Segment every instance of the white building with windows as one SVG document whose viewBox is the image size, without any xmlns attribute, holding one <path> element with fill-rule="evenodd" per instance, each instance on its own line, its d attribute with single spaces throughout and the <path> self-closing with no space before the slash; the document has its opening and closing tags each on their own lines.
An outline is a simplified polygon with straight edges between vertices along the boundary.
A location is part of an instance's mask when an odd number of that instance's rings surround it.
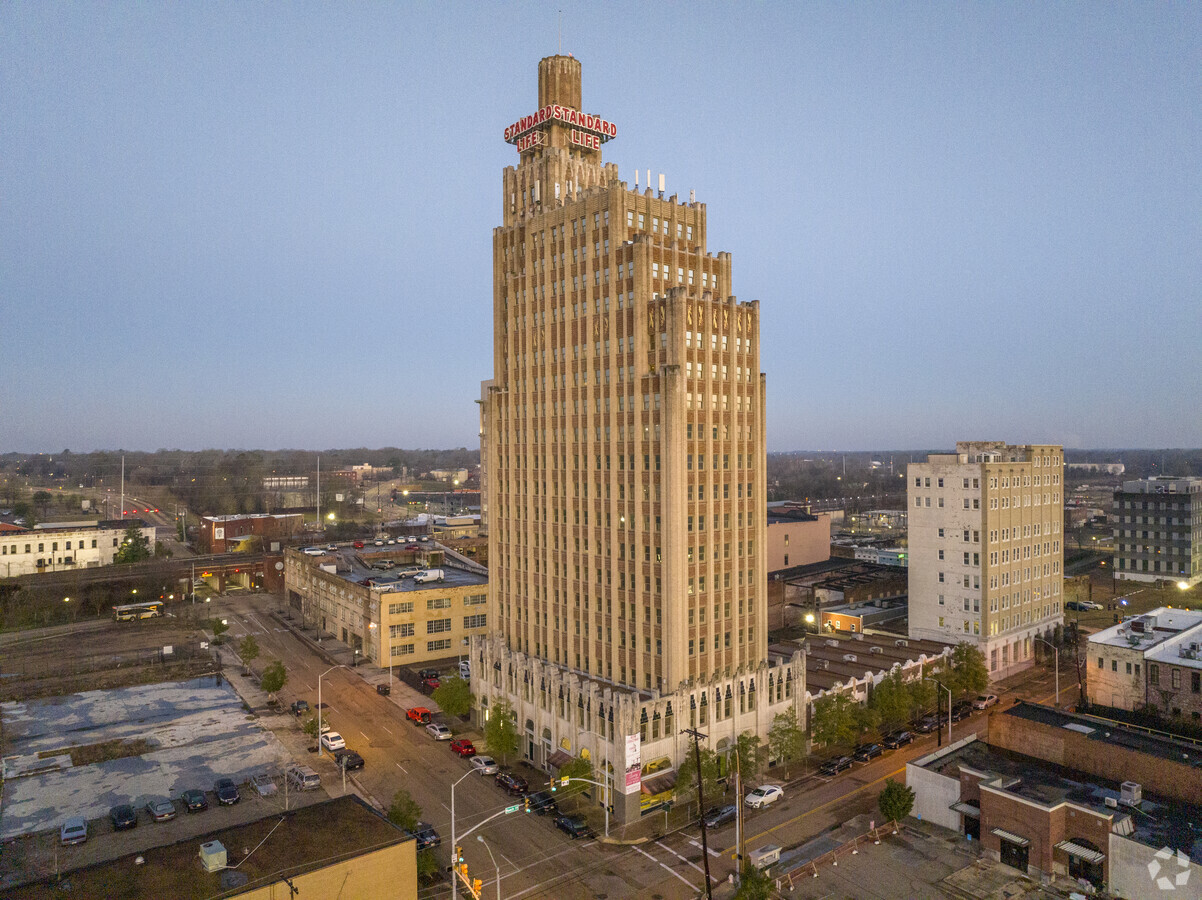
<svg viewBox="0 0 1202 900">
<path fill-rule="evenodd" d="M 128 519 L 81 523 L 49 524 L 22 531 L 0 531 L 0 577 L 12 577 L 49 572 L 59 572 L 110 565 L 118 551 L 129 526 L 134 523 L 147 539 L 153 551 L 156 538 L 156 529 L 140 520 Z"/>
<path fill-rule="evenodd" d="M 1003 442 L 959 442 L 954 454 L 931 454 L 926 462 L 908 466 L 909 586 L 909 633 L 911 637 L 948 642 L 968 641 L 979 645 L 994 680 L 1032 665 L 1037 639 L 1049 639 L 1056 624 L 1062 622 L 1063 551 L 1061 536 L 1063 517 L 1063 448 L 1049 445 L 1008 445 Z"/>
</svg>

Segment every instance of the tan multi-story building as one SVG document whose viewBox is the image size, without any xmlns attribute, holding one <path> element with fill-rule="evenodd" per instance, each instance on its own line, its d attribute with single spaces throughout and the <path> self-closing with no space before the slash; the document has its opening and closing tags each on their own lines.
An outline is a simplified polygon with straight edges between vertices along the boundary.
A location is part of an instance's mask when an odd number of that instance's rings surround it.
<svg viewBox="0 0 1202 900">
<path fill-rule="evenodd" d="M 719 711 L 762 670 L 761 691 L 768 678 L 764 378 L 759 369 L 759 303 L 738 303 L 731 291 L 731 255 L 707 251 L 705 205 L 651 189 L 633 191 L 601 157 L 601 145 L 616 135 L 616 125 L 581 111 L 581 62 L 556 55 L 539 62 L 539 110 L 505 130 L 520 159 L 503 174 L 503 224 L 494 230 L 494 373 L 485 404 L 491 608 L 501 642 L 489 654 L 518 654 L 631 700 L 616 741 L 637 733 L 639 722 L 659 718 L 638 699 L 656 698 L 725 677 Z M 771 672 L 773 684 L 784 684 L 786 664 Z"/>
<path fill-rule="evenodd" d="M 955 454 L 931 454 L 926 463 L 911 463 L 908 468 L 909 634 L 920 639 L 976 643 L 983 653 L 992 679 L 1002 678 L 1033 663 L 1035 639 L 1047 639 L 1062 618 L 1063 550 L 1061 541 L 1063 452 L 1060 446 L 1040 445 L 1011 446 L 1001 442 L 958 442 Z"/>
<path fill-rule="evenodd" d="M 301 613 L 306 625 L 314 625 L 360 652 L 364 660 L 379 666 L 420 664 L 455 656 L 467 649 L 469 638 L 488 634 L 487 579 L 481 575 L 444 565 L 442 551 L 410 553 L 376 554 L 380 558 L 400 557 L 397 568 L 385 571 L 369 570 L 347 553 L 312 556 L 291 548 L 285 552 L 285 589 L 290 605 Z M 412 575 L 415 569 L 424 569 L 419 563 L 441 565 L 442 580 L 419 584 Z"/>
</svg>

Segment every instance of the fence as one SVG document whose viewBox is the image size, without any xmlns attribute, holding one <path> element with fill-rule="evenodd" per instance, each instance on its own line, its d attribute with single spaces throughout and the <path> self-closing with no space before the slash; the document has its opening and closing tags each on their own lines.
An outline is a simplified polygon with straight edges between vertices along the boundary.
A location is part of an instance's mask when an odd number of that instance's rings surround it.
<svg viewBox="0 0 1202 900">
<path fill-rule="evenodd" d="M 841 857 L 858 853 L 860 847 L 866 844 L 879 844 L 881 837 L 897 833 L 897 822 L 889 822 L 871 829 L 864 834 L 856 837 L 814 859 L 797 866 L 786 873 L 777 877 L 774 884 L 778 891 L 785 889 L 792 890 L 798 881 L 803 878 L 817 878 L 821 867 L 826 865 L 837 866 Z"/>
</svg>

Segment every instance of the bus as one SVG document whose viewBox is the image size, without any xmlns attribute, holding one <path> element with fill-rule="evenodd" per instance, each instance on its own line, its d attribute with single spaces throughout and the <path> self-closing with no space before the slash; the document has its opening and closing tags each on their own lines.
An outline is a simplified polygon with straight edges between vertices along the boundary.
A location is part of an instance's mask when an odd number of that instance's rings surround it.
<svg viewBox="0 0 1202 900">
<path fill-rule="evenodd" d="M 130 621 L 158 617 L 164 615 L 164 603 L 160 601 L 151 601 L 147 602 L 113 606 L 114 621 Z"/>
</svg>

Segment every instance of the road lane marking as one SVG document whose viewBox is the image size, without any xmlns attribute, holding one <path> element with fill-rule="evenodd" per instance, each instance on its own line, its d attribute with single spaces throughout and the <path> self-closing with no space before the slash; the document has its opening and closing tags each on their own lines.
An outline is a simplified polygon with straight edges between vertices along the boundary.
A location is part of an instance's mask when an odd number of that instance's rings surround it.
<svg viewBox="0 0 1202 900">
<path fill-rule="evenodd" d="M 360 730 L 360 734 L 370 743 L 370 737 L 361 731 Z"/>
<path fill-rule="evenodd" d="M 408 773 L 406 769 L 399 763 L 395 763 L 396 766 L 403 772 L 407 775 L 408 775 Z"/>
<path fill-rule="evenodd" d="M 385 726 L 381 725 L 380 727 L 385 731 L 390 734 L 394 734 Z"/>
<path fill-rule="evenodd" d="M 704 869 L 685 857 L 664 844 L 660 841 L 655 841 L 656 845 L 675 856 L 679 859 L 692 867 L 704 875 Z M 710 876 L 711 880 L 716 881 L 716 879 Z"/>
<path fill-rule="evenodd" d="M 716 850 L 712 847 L 706 847 L 707 852 L 711 857 L 720 858 L 722 853 Z M 700 849 L 702 845 L 699 841 L 689 838 L 688 843 L 699 849 Z"/>
<path fill-rule="evenodd" d="M 647 858 L 660 866 L 687 885 L 692 890 L 700 889 L 666 864 L 647 853 L 639 847 L 635 846 L 633 849 Z"/>
</svg>

